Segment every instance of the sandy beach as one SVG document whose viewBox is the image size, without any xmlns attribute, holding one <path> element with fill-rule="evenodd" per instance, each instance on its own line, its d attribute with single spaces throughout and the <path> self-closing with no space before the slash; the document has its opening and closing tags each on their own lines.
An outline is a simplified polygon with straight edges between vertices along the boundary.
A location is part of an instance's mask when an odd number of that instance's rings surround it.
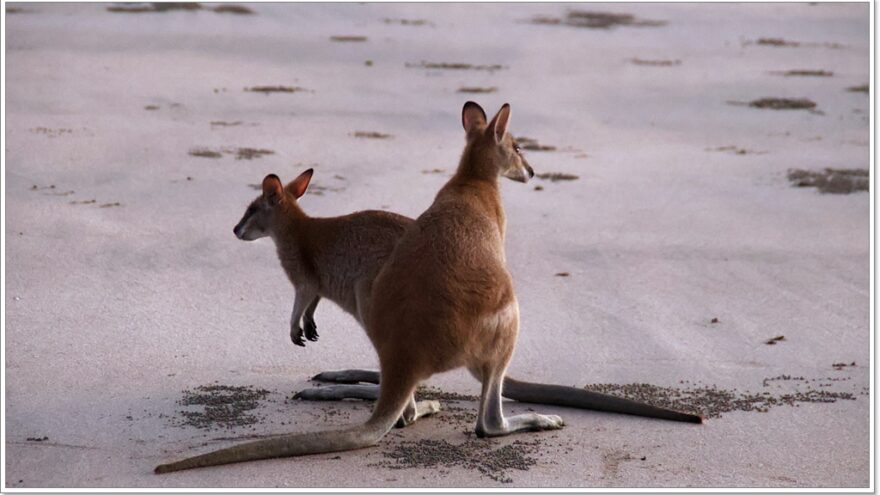
<svg viewBox="0 0 880 495">
<path fill-rule="evenodd" d="M 482 487 L 870 487 L 871 373 L 869 194 L 869 4 L 239 4 L 204 4 L 158 9 L 148 4 L 5 4 L 5 489 L 77 487 L 380 487 L 407 488 Z M 442 396 L 443 412 L 393 431 L 372 449 L 153 475 L 156 464 L 267 435 L 342 427 L 368 418 L 370 402 L 309 402 L 291 399 L 318 371 L 378 367 L 372 346 L 355 320 L 327 300 L 316 311 L 320 339 L 301 348 L 290 343 L 288 323 L 294 292 L 268 239 L 246 244 L 231 232 L 268 172 L 286 181 L 313 166 L 315 179 L 299 205 L 312 216 L 336 216 L 364 209 L 384 209 L 415 217 L 426 209 L 455 168 L 465 141 L 459 113 L 469 99 L 493 113 L 506 101 L 512 105 L 511 127 L 538 176 L 527 184 L 501 182 L 507 221 L 506 253 L 520 305 L 521 327 L 510 376 L 675 403 L 708 416 L 704 424 L 694 425 L 507 401 L 505 412 L 537 411 L 564 417 L 564 430 L 481 440 L 472 433 L 480 385 L 464 370 L 434 376 L 424 393 Z"/>
</svg>

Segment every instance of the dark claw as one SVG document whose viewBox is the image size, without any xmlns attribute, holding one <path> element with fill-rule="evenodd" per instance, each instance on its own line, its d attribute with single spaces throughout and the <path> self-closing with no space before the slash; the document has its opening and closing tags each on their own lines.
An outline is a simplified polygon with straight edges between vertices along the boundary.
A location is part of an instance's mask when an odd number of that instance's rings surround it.
<svg viewBox="0 0 880 495">
<path fill-rule="evenodd" d="M 304 320 L 305 328 L 305 336 L 308 340 L 313 341 L 318 341 L 318 334 L 316 330 L 316 325 L 314 321 L 310 319 L 305 321 Z"/>
<path fill-rule="evenodd" d="M 305 342 L 302 337 L 303 337 L 303 329 L 296 329 L 292 330 L 290 336 L 293 343 L 298 346 L 305 347 Z"/>
</svg>

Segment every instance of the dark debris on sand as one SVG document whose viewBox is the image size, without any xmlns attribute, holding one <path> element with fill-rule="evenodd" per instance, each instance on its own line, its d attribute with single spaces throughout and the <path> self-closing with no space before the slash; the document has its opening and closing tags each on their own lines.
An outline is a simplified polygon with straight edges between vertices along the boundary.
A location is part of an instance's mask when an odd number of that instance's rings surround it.
<svg viewBox="0 0 880 495">
<path fill-rule="evenodd" d="M 372 139 L 388 139 L 394 137 L 390 134 L 373 131 L 357 131 L 352 134 L 355 138 Z"/>
<path fill-rule="evenodd" d="M 184 409 L 178 411 L 180 419 L 174 422 L 178 426 L 191 426 L 202 429 L 215 429 L 224 428 L 229 429 L 234 427 L 250 425 L 262 422 L 262 418 L 250 412 L 259 407 L 259 402 L 269 395 L 270 391 L 249 386 L 207 385 L 195 387 L 191 390 L 184 390 L 182 398 L 176 402 L 182 406 L 202 406 L 201 410 Z"/>
<path fill-rule="evenodd" d="M 647 59 L 634 58 L 630 60 L 634 65 L 649 66 L 663 67 L 676 66 L 681 65 L 681 60 L 675 59 L 670 60 L 666 59 L 655 60 Z"/>
<path fill-rule="evenodd" d="M 660 407 L 702 415 L 707 418 L 717 418 L 728 412 L 740 411 L 766 412 L 772 407 L 785 405 L 797 407 L 797 403 L 832 403 L 838 400 L 857 400 L 853 393 L 814 389 L 803 381 L 806 390 L 793 390 L 776 396 L 769 392 L 754 393 L 723 389 L 713 386 L 694 384 L 690 387 L 663 387 L 644 383 L 618 384 L 591 384 L 584 387 L 585 389 L 638 401 Z M 682 385 L 691 384 L 687 381 L 681 381 Z M 769 381 L 764 380 L 765 387 Z"/>
<path fill-rule="evenodd" d="M 471 401 L 475 402 L 479 400 L 479 396 L 459 394 L 454 392 L 447 392 L 437 388 L 426 386 L 420 386 L 416 392 L 416 400 L 429 400 L 452 401 Z"/>
<path fill-rule="evenodd" d="M 800 42 L 791 41 L 780 38 L 759 38 L 754 44 L 765 46 L 784 47 L 796 47 L 800 45 Z"/>
<path fill-rule="evenodd" d="M 355 35 L 335 35 L 330 37 L 330 40 L 336 42 L 365 42 L 369 39 L 365 36 Z"/>
<path fill-rule="evenodd" d="M 531 22 L 535 24 L 556 25 L 561 25 L 581 28 L 600 29 L 608 29 L 619 26 L 636 27 L 657 27 L 666 25 L 667 21 L 649 20 L 638 19 L 634 15 L 604 12 L 572 10 L 568 12 L 565 18 L 560 18 L 548 16 L 539 16 L 532 18 Z"/>
<path fill-rule="evenodd" d="M 757 151 L 745 148 L 739 147 L 735 145 L 728 145 L 726 146 L 721 146 L 713 148 L 707 148 L 706 151 L 721 152 L 728 152 L 735 155 L 760 154 L 766 154 L 766 151 Z"/>
<path fill-rule="evenodd" d="M 246 147 L 240 147 L 238 148 L 224 148 L 217 150 L 202 148 L 194 148 L 189 151 L 189 155 L 197 157 L 216 159 L 220 158 L 225 154 L 230 155 L 234 155 L 236 160 L 249 160 L 261 157 L 265 155 L 270 155 L 276 153 L 272 150 Z"/>
<path fill-rule="evenodd" d="M 274 151 L 266 149 L 248 148 L 239 148 L 235 149 L 235 160 L 241 160 L 245 159 L 249 160 L 255 158 L 259 158 L 265 155 L 269 155 L 274 154 Z"/>
<path fill-rule="evenodd" d="M 532 151 L 556 151 L 556 146 L 540 144 L 537 140 L 532 138 L 523 136 L 515 137 L 516 142 L 522 149 Z"/>
<path fill-rule="evenodd" d="M 192 149 L 188 152 L 189 155 L 197 157 L 206 158 L 216 159 L 222 157 L 222 153 L 213 150 L 200 148 Z"/>
<path fill-rule="evenodd" d="M 239 5 L 229 4 L 221 4 L 212 9 L 215 13 L 225 13 L 243 15 L 253 15 L 254 11 L 247 7 Z"/>
<path fill-rule="evenodd" d="M 481 64 L 459 63 L 437 62 L 430 62 L 422 61 L 419 63 L 406 63 L 404 67 L 411 68 L 438 69 L 441 70 L 483 70 L 491 72 L 507 68 L 505 66 L 498 64 Z"/>
<path fill-rule="evenodd" d="M 778 71 L 774 71 L 773 74 L 781 75 L 787 77 L 795 76 L 804 77 L 831 77 L 835 74 L 831 71 L 821 70 L 795 69 L 796 70 Z"/>
<path fill-rule="evenodd" d="M 822 193 L 839 194 L 848 194 L 856 192 L 869 190 L 869 169 L 846 169 L 826 168 L 820 171 L 815 171 L 800 169 L 789 169 L 787 176 L 794 187 L 814 187 Z"/>
<path fill-rule="evenodd" d="M 154 13 L 174 11 L 193 11 L 202 9 L 202 5 L 194 2 L 154 2 L 152 3 L 123 3 L 107 7 L 107 11 L 115 13 Z"/>
<path fill-rule="evenodd" d="M 835 49 L 840 49 L 845 47 L 841 43 L 828 42 L 821 43 L 819 42 L 801 42 L 783 39 L 781 38 L 769 38 L 765 37 L 752 41 L 745 42 L 746 45 L 753 44 L 761 46 L 780 47 L 821 47 Z"/>
<path fill-rule="evenodd" d="M 387 24 L 398 24 L 408 26 L 422 26 L 426 25 L 433 26 L 433 23 L 427 20 L 423 19 L 402 19 L 384 18 L 383 22 Z"/>
<path fill-rule="evenodd" d="M 106 7 L 107 11 L 115 13 L 161 13 L 175 11 L 191 11 L 210 10 L 216 13 L 228 13 L 242 15 L 250 15 L 255 13 L 250 8 L 239 5 L 229 4 L 225 4 L 219 5 L 213 8 L 207 9 L 201 4 L 196 2 L 153 2 L 149 3 L 121 3 Z"/>
<path fill-rule="evenodd" d="M 477 94 L 488 93 L 493 93 L 497 91 L 497 87 L 491 86 L 493 87 L 477 87 L 467 86 L 465 87 L 460 87 L 456 92 L 463 93 L 473 93 Z"/>
<path fill-rule="evenodd" d="M 566 181 L 571 181 L 579 179 L 579 176 L 572 174 L 553 172 L 544 173 L 536 174 L 535 177 L 542 180 L 550 180 L 551 182 Z"/>
<path fill-rule="evenodd" d="M 268 95 L 272 93 L 291 93 L 304 92 L 309 90 L 304 88 L 296 86 L 288 86 L 276 85 L 274 86 L 260 86 L 248 87 L 244 89 L 247 92 L 255 92 L 262 93 Z"/>
<path fill-rule="evenodd" d="M 461 468 L 478 471 L 487 477 L 502 483 L 513 483 L 507 471 L 514 470 L 526 471 L 538 463 L 534 456 L 542 445 L 538 440 L 528 442 L 517 440 L 509 444 L 496 448 L 492 440 L 469 440 L 459 444 L 453 444 L 446 441 L 425 439 L 418 441 L 403 441 L 382 454 L 387 459 L 373 465 L 390 469 L 427 468 Z"/>
<path fill-rule="evenodd" d="M 816 103 L 806 98 L 782 98 L 768 97 L 755 100 L 748 103 L 749 107 L 764 109 L 784 110 L 797 109 L 813 109 L 817 106 Z"/>
</svg>

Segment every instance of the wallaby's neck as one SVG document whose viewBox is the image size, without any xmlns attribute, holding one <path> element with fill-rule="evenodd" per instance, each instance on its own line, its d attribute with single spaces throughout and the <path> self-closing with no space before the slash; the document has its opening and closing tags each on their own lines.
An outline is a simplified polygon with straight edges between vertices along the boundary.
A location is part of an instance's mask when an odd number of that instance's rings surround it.
<svg viewBox="0 0 880 495">
<path fill-rule="evenodd" d="M 481 149 L 477 142 L 470 142 L 466 146 L 463 152 L 456 172 L 453 179 L 459 178 L 459 179 L 482 182 L 483 181 L 491 183 L 497 190 L 498 174 L 497 166 L 481 156 Z"/>
<path fill-rule="evenodd" d="M 273 239 L 283 266 L 291 278 L 295 274 L 313 274 L 314 266 L 309 232 L 314 221 L 295 203 L 286 203 L 278 212 L 271 230 Z"/>
<path fill-rule="evenodd" d="M 469 144 L 465 149 L 456 172 L 438 194 L 438 197 L 451 195 L 455 195 L 466 200 L 478 207 L 496 221 L 500 234 L 504 237 L 506 219 L 501 201 L 497 168 L 492 164 L 480 159 L 473 145 Z"/>
<path fill-rule="evenodd" d="M 294 202 L 287 202 L 278 211 L 274 220 L 275 225 L 272 227 L 273 235 L 276 239 L 276 243 L 283 241 L 292 242 L 303 236 L 297 234 L 300 229 L 307 228 L 312 219 Z"/>
</svg>

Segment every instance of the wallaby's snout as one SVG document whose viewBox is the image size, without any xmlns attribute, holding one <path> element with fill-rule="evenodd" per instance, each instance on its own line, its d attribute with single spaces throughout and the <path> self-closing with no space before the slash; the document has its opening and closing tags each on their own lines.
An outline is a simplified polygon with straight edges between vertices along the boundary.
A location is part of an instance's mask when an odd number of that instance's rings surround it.
<svg viewBox="0 0 880 495">
<path fill-rule="evenodd" d="M 234 235 L 241 240 L 248 241 L 252 241 L 268 235 L 266 228 L 266 220 L 267 212 L 263 211 L 259 202 L 261 198 L 252 202 L 241 219 L 236 225 L 233 230 Z"/>
<path fill-rule="evenodd" d="M 247 218 L 244 218 L 234 227 L 233 232 L 238 239 L 246 241 L 255 240 L 255 238 L 250 238 L 247 231 L 246 226 L 247 222 Z"/>
<path fill-rule="evenodd" d="M 524 158 L 523 159 L 520 154 L 520 159 L 521 163 L 517 166 L 515 165 L 502 173 L 502 175 L 508 178 L 519 182 L 526 183 L 532 178 L 534 177 L 534 171 Z"/>
</svg>

